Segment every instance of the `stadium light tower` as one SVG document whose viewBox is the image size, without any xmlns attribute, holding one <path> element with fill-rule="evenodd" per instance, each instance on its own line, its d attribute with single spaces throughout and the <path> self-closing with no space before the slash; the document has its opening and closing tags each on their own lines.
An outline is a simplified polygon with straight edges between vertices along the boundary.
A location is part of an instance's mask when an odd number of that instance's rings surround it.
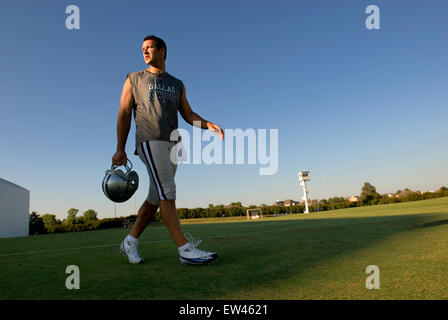
<svg viewBox="0 0 448 320">
<path fill-rule="evenodd" d="M 304 194 L 303 199 L 305 203 L 305 212 L 303 213 L 309 213 L 308 200 L 308 191 L 309 191 L 306 187 L 306 181 L 310 181 L 309 172 L 310 171 L 302 171 L 304 172 L 299 172 L 298 175 L 300 181 L 300 185 L 304 188 L 303 189 Z"/>
</svg>

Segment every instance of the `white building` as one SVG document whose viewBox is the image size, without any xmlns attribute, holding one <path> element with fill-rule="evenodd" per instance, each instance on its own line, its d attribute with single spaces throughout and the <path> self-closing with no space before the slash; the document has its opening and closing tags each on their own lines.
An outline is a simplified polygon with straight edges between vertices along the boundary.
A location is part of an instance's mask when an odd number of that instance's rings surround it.
<svg viewBox="0 0 448 320">
<path fill-rule="evenodd" d="M 29 235 L 29 213 L 30 191 L 10 182 L 0 178 L 0 238 L 16 237 Z"/>
</svg>

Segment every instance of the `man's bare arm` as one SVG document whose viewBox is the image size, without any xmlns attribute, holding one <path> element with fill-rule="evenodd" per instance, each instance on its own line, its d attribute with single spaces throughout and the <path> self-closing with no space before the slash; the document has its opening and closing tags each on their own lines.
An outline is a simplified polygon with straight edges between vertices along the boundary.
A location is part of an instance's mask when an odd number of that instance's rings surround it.
<svg viewBox="0 0 448 320">
<path fill-rule="evenodd" d="M 180 103 L 180 107 L 179 111 L 184 120 L 194 127 L 196 123 L 200 122 L 200 126 L 195 126 L 204 129 L 208 129 L 217 134 L 221 136 L 221 139 L 224 139 L 224 135 L 221 127 L 216 124 L 210 122 L 205 120 L 192 110 L 188 101 L 186 97 L 186 89 L 184 88 L 181 96 Z"/>
<path fill-rule="evenodd" d="M 122 93 L 120 101 L 120 107 L 118 115 L 117 126 L 117 150 L 115 154 L 112 159 L 113 164 L 120 165 L 127 162 L 127 157 L 125 151 L 125 147 L 127 139 L 130 129 L 132 117 L 132 109 L 135 103 L 129 78 L 125 82 Z"/>
</svg>

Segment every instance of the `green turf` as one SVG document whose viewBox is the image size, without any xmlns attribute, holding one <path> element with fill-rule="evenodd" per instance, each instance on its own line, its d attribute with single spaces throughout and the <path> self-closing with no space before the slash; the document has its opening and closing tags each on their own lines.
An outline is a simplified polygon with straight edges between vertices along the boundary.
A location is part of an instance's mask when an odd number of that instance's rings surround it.
<svg viewBox="0 0 448 320">
<path fill-rule="evenodd" d="M 182 221 L 185 230 L 205 241 L 199 248 L 217 251 L 221 258 L 211 266 L 184 266 L 179 264 L 177 250 L 163 225 L 151 225 L 141 237 L 140 251 L 146 262 L 140 265 L 131 265 L 119 253 L 119 244 L 129 230 L 116 229 L 4 239 L 0 239 L 0 299 L 448 299 L 448 197 L 429 200 L 331 211 L 318 213 L 272 217 L 249 221 L 242 217 L 191 220 Z M 76 265 L 80 268 L 81 290 L 68 290 L 65 286 L 67 265 Z M 365 270 L 368 265 L 377 265 L 380 269 L 380 290 L 367 290 L 365 286 L 366 275 Z"/>
</svg>

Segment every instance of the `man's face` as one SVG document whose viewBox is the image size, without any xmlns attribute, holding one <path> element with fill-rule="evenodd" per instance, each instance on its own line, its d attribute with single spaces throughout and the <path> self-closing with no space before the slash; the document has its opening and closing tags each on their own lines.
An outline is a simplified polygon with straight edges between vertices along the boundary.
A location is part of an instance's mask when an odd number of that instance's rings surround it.
<svg viewBox="0 0 448 320">
<path fill-rule="evenodd" d="M 147 65 L 154 64 L 158 64 L 158 63 L 163 61 L 164 59 L 165 49 L 161 48 L 163 49 L 158 50 L 156 46 L 156 41 L 152 40 L 147 40 L 143 42 L 142 49 L 143 56 L 144 60 Z"/>
</svg>

